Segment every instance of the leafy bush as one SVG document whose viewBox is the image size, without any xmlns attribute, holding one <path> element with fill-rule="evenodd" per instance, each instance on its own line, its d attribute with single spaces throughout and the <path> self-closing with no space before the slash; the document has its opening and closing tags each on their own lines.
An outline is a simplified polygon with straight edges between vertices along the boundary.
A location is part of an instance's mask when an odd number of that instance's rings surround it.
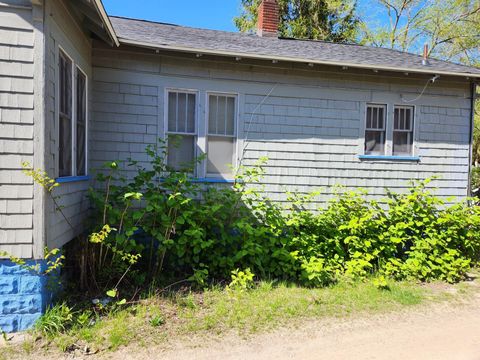
<svg viewBox="0 0 480 360">
<path fill-rule="evenodd" d="M 319 194 L 315 193 L 303 196 L 288 193 L 288 206 L 270 201 L 257 185 L 261 179 L 266 159 L 260 159 L 256 166 L 238 169 L 234 185 L 227 187 L 208 187 L 191 180 L 191 167 L 183 171 L 175 171 L 166 164 L 167 150 L 163 142 L 147 148 L 151 166 L 144 167 L 133 161 L 126 168 L 135 174 L 131 180 L 121 177 L 118 162 L 110 163 L 98 178 L 100 186 L 90 194 L 95 206 L 95 217 L 97 221 L 91 241 L 101 244 L 96 266 L 104 272 L 103 279 L 123 279 L 129 270 L 128 281 L 135 283 L 160 282 L 170 279 L 187 279 L 204 287 L 209 280 L 228 280 L 235 269 L 247 269 L 259 278 L 275 278 L 299 282 L 311 286 L 325 286 L 344 278 L 352 280 L 362 280 L 374 274 L 397 279 L 440 280 L 454 282 L 464 278 L 469 268 L 478 262 L 480 253 L 480 209 L 463 202 L 449 207 L 428 188 L 429 180 L 412 183 L 408 192 L 400 194 L 389 192 L 385 204 L 367 200 L 363 191 L 352 192 L 340 187 L 336 189 L 336 195 L 325 208 L 314 211 L 307 210 L 307 204 Z"/>
<path fill-rule="evenodd" d="M 239 269 L 233 270 L 231 274 L 231 281 L 228 286 L 228 289 L 235 290 L 246 290 L 253 287 L 254 283 L 253 279 L 255 275 L 253 274 L 249 268 L 248 268 L 243 271 Z"/>
</svg>

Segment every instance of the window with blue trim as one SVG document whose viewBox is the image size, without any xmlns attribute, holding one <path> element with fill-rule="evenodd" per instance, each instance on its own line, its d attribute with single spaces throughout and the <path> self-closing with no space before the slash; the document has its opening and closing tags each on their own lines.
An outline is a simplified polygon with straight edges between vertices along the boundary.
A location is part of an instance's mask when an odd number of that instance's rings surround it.
<svg viewBox="0 0 480 360">
<path fill-rule="evenodd" d="M 386 159 L 413 160 L 415 151 L 414 148 L 414 130 L 415 122 L 414 115 L 415 111 L 413 106 L 386 104 L 366 104 L 365 115 L 364 151 L 360 158 L 366 159 L 381 158 Z"/>
</svg>

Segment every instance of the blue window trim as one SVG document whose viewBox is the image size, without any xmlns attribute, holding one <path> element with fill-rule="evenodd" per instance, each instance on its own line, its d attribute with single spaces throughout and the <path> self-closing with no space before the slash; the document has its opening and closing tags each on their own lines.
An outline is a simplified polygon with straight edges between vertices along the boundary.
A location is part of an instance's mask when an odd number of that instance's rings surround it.
<svg viewBox="0 0 480 360">
<path fill-rule="evenodd" d="M 420 161 L 420 157 L 416 156 L 397 156 L 377 155 L 360 155 L 357 157 L 361 160 L 380 160 L 401 161 L 409 161 L 418 162 Z"/>
<path fill-rule="evenodd" d="M 210 178 L 197 178 L 190 180 L 195 183 L 231 183 L 231 184 L 235 183 L 235 180 L 226 179 Z"/>
<path fill-rule="evenodd" d="M 75 176 L 61 177 L 54 180 L 58 183 L 66 183 L 75 182 L 86 181 L 90 180 L 90 176 L 86 175 L 87 176 Z"/>
</svg>

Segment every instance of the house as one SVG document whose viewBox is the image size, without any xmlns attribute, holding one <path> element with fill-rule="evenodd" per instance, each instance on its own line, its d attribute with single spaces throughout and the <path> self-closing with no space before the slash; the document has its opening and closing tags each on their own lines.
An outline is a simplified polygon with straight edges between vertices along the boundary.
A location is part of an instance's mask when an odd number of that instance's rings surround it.
<svg viewBox="0 0 480 360">
<path fill-rule="evenodd" d="M 327 201 L 333 184 L 342 184 L 350 188 L 367 188 L 371 197 L 382 198 L 386 187 L 400 191 L 408 185 L 408 180 L 440 176 L 435 182 L 440 196 L 468 196 L 472 133 L 474 84 L 480 76 L 479 69 L 392 50 L 354 45 L 278 38 L 278 7 L 275 0 L 264 0 L 261 8 L 257 35 L 199 29 L 132 19 L 108 16 L 100 0 L 3 0 L 0 4 L 0 250 L 32 262 L 42 262 L 44 247 L 57 248 L 71 240 L 76 234 L 58 212 L 43 188 L 22 173 L 21 162 L 30 162 L 34 168 L 44 169 L 61 184 L 56 193 L 71 224 L 79 231 L 89 206 L 85 193 L 92 182 L 90 175 L 106 161 L 133 159 L 146 162 L 145 146 L 171 134 L 182 134 L 181 147 L 171 150 L 168 161 L 173 166 L 207 152 L 207 159 L 196 167 L 195 177 L 207 183 L 230 183 L 233 178 L 228 163 L 249 165 L 261 156 L 269 156 L 264 182 L 266 191 L 273 200 L 284 201 L 284 188 L 306 192 L 321 187 L 324 191 L 319 203 Z M 47 298 L 43 279 L 6 260 L 0 260 L 0 327 L 7 332 L 29 328 L 44 309 Z"/>
</svg>

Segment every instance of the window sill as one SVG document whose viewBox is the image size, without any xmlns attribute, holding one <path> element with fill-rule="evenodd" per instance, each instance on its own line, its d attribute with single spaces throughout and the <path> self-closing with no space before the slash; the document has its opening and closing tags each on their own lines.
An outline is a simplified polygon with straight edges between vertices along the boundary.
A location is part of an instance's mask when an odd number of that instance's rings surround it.
<svg viewBox="0 0 480 360">
<path fill-rule="evenodd" d="M 232 184 L 236 181 L 232 179 L 231 179 L 209 178 L 196 178 L 191 180 L 194 183 L 230 183 Z"/>
<path fill-rule="evenodd" d="M 72 176 L 56 178 L 55 181 L 58 183 L 67 183 L 84 181 L 88 181 L 90 180 L 90 176 L 86 175 L 87 176 Z"/>
<path fill-rule="evenodd" d="M 405 161 L 418 162 L 420 161 L 420 157 L 416 156 L 397 156 L 377 155 L 360 155 L 357 157 L 361 160 L 365 160 L 392 161 Z"/>
</svg>

